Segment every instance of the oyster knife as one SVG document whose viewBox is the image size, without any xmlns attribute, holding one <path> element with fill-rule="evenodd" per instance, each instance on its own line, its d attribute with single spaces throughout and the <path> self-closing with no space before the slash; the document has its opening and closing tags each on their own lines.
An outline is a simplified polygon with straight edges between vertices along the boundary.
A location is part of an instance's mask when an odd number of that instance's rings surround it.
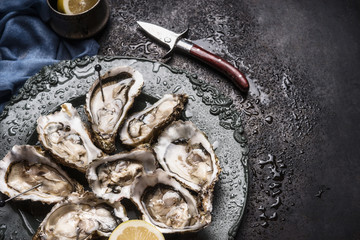
<svg viewBox="0 0 360 240">
<path fill-rule="evenodd" d="M 162 27 L 147 22 L 137 21 L 139 25 L 144 31 L 157 40 L 161 43 L 168 46 L 170 50 L 168 52 L 163 58 L 169 57 L 176 48 L 198 59 L 215 68 L 224 74 L 243 92 L 247 92 L 249 89 L 249 84 L 244 74 L 240 70 L 236 68 L 224 59 L 200 47 L 184 37 L 188 30 L 181 33 L 176 33 Z"/>
</svg>

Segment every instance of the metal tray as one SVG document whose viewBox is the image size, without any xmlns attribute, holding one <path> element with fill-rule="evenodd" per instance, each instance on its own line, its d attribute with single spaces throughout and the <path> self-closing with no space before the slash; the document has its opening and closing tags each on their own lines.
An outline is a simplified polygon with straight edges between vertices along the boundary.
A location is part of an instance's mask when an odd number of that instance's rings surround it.
<svg viewBox="0 0 360 240">
<path fill-rule="evenodd" d="M 248 155 L 247 142 L 242 125 L 240 114 L 236 111 L 231 99 L 227 97 L 217 89 L 196 76 L 160 63 L 144 59 L 124 57 L 107 57 L 97 56 L 67 61 L 63 61 L 55 65 L 44 67 L 40 72 L 29 79 L 22 88 L 17 96 L 13 97 L 0 116 L 0 158 L 4 157 L 11 147 L 17 144 L 37 144 L 36 121 L 41 114 L 47 114 L 58 109 L 62 103 L 72 102 L 81 113 L 84 102 L 84 97 L 90 86 L 97 77 L 94 66 L 99 63 L 102 67 L 102 73 L 118 65 L 127 65 L 131 66 L 143 74 L 145 82 L 142 95 L 160 99 L 165 93 L 185 93 L 189 95 L 189 100 L 183 117 L 195 123 L 200 129 L 206 133 L 210 141 L 216 148 L 216 153 L 219 159 L 222 171 L 214 192 L 212 223 L 206 228 L 197 233 L 187 235 L 166 236 L 167 239 L 203 239 L 210 240 L 234 239 L 244 211 L 248 186 L 248 172 L 247 165 Z M 0 239 L 30 239 L 44 217 L 51 207 L 40 203 L 14 201 L 0 209 Z M 140 101 L 146 101 L 146 97 L 139 97 Z"/>
</svg>

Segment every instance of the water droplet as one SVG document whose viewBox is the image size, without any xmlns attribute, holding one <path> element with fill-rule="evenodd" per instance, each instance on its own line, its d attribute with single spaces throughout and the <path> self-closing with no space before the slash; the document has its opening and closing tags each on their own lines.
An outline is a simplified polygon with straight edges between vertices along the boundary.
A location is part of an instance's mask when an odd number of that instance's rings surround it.
<svg viewBox="0 0 360 240">
<path fill-rule="evenodd" d="M 269 207 L 277 209 L 281 204 L 281 201 L 279 196 L 277 196 L 275 202 L 276 203 L 274 203 Z"/>
<path fill-rule="evenodd" d="M 158 62 L 154 62 L 153 64 L 153 68 L 152 71 L 156 73 L 157 72 L 158 72 L 161 65 L 162 64 Z"/>
<path fill-rule="evenodd" d="M 61 94 L 65 93 L 65 90 L 63 89 L 59 89 L 55 92 L 54 97 L 56 97 Z"/>
<path fill-rule="evenodd" d="M 276 220 L 277 218 L 277 214 L 275 211 L 270 217 L 269 215 L 269 220 Z"/>
<path fill-rule="evenodd" d="M 5 224 L 1 224 L 0 227 L 0 238 L 1 240 L 5 239 L 5 233 L 7 229 L 7 226 Z"/>
<path fill-rule="evenodd" d="M 267 116 L 265 119 L 266 122 L 270 124 L 273 122 L 273 117 L 271 116 Z"/>
<path fill-rule="evenodd" d="M 267 218 L 266 214 L 265 213 L 261 213 L 263 214 L 260 214 L 259 218 L 260 216 L 260 219 L 266 220 Z"/>
<path fill-rule="evenodd" d="M 281 183 L 271 183 L 269 186 L 270 189 L 273 189 L 281 186 Z"/>
<path fill-rule="evenodd" d="M 269 223 L 268 225 L 268 221 L 267 223 L 266 221 L 262 223 L 261 226 L 265 228 L 268 227 Z"/>
<path fill-rule="evenodd" d="M 273 163 L 274 161 L 274 156 L 270 154 L 268 154 L 269 159 L 264 161 L 262 160 L 259 161 L 259 165 L 261 165 L 261 167 L 262 167 L 267 164 L 269 163 Z"/>
<path fill-rule="evenodd" d="M 278 170 L 276 165 L 275 164 L 272 166 L 267 167 L 270 169 L 272 174 L 273 174 L 272 179 L 275 180 L 280 181 L 282 180 L 284 176 L 283 171 L 280 171 Z"/>
<path fill-rule="evenodd" d="M 315 196 L 316 197 L 321 198 L 323 193 L 327 190 L 330 190 L 330 188 L 325 186 L 321 186 L 318 192 Z"/>
<path fill-rule="evenodd" d="M 24 107 L 25 110 L 30 110 L 31 108 L 31 104 L 27 103 L 26 103 Z"/>
<path fill-rule="evenodd" d="M 25 215 L 24 212 L 19 209 L 19 212 L 24 223 L 27 229 L 30 233 L 32 235 L 36 234 L 35 233 L 34 229 L 33 229 Z"/>
<path fill-rule="evenodd" d="M 280 194 L 282 192 L 279 188 L 278 190 L 272 193 L 272 195 L 273 197 Z"/>
<path fill-rule="evenodd" d="M 13 126 L 9 128 L 8 131 L 9 136 L 15 136 L 18 129 L 18 127 L 14 126 Z"/>
<path fill-rule="evenodd" d="M 193 95 L 189 95 L 189 99 L 193 101 L 195 101 L 196 100 L 194 96 Z"/>
<path fill-rule="evenodd" d="M 192 111 L 188 109 L 186 109 L 184 113 L 186 118 L 191 118 L 193 115 Z"/>
<path fill-rule="evenodd" d="M 178 92 L 181 88 L 181 86 L 177 85 L 172 92 L 173 93 L 174 93 Z"/>
<path fill-rule="evenodd" d="M 219 146 L 219 142 L 217 141 L 216 140 L 213 144 L 213 149 L 216 150 Z"/>
</svg>

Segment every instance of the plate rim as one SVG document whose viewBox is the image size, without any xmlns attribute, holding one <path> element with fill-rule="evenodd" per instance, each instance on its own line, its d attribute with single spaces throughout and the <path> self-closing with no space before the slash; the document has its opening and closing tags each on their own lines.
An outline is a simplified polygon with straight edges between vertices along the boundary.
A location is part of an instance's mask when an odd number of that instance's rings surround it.
<svg viewBox="0 0 360 240">
<path fill-rule="evenodd" d="M 174 67 L 162 62 L 145 58 L 125 56 L 108 56 L 96 55 L 94 56 L 86 56 L 69 60 L 63 60 L 51 65 L 47 65 L 43 67 L 35 74 L 26 80 L 23 86 L 19 90 L 17 94 L 13 95 L 9 101 L 6 104 L 0 116 L 0 122 L 4 121 L 8 115 L 9 111 L 14 104 L 21 101 L 26 101 L 30 98 L 42 92 L 42 89 L 31 93 L 32 87 L 33 84 L 38 81 L 44 81 L 43 77 L 39 80 L 39 76 L 46 73 L 49 75 L 48 83 L 51 85 L 57 85 L 58 83 L 55 79 L 51 79 L 51 74 L 54 72 L 61 72 L 62 68 L 66 67 L 73 69 L 79 66 L 85 66 L 95 61 L 102 62 L 100 61 L 108 62 L 125 59 L 132 60 L 150 62 L 157 65 L 160 69 L 160 66 L 166 67 L 168 70 L 175 74 L 185 74 L 195 89 L 197 93 L 205 91 L 209 91 L 216 96 L 220 98 L 219 103 L 212 103 L 203 99 L 204 96 L 198 96 L 202 98 L 202 102 L 206 105 L 210 105 L 211 107 L 210 113 L 214 115 L 219 115 L 219 121 L 222 112 L 227 111 L 229 115 L 233 114 L 240 118 L 240 123 L 237 123 L 238 127 L 234 129 L 233 139 L 245 148 L 245 149 L 239 162 L 244 167 L 244 179 L 245 183 L 243 184 L 244 200 L 243 204 L 234 222 L 229 229 L 228 234 L 228 240 L 234 240 L 241 224 L 248 202 L 249 188 L 249 173 L 248 169 L 249 149 L 247 145 L 247 140 L 241 119 L 243 118 L 234 105 L 231 98 L 228 97 L 219 90 L 209 83 L 204 81 L 195 74 L 179 68 Z M 223 126 L 219 124 L 226 129 L 230 126 Z"/>
</svg>

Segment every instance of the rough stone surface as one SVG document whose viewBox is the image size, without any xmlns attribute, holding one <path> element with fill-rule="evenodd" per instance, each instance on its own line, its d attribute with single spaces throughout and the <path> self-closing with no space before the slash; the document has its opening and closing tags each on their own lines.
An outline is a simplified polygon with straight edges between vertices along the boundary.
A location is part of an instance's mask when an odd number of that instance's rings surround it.
<svg viewBox="0 0 360 240">
<path fill-rule="evenodd" d="M 268 0 L 221 1 L 203 0 L 163 1 L 157 0 L 147 1 L 113 0 L 110 20 L 105 30 L 97 36 L 101 46 L 99 55 L 114 55 L 140 57 L 159 60 L 166 53 L 166 49 L 156 44 L 137 29 L 136 21 L 140 20 L 155 23 L 178 32 L 190 27 L 188 37 L 205 48 L 223 57 L 241 69 L 249 79 L 251 86 L 249 94 L 244 96 L 223 76 L 195 59 L 176 53 L 168 64 L 195 74 L 216 86 L 233 99 L 238 110 L 243 114 L 250 150 L 249 168 L 250 172 L 249 197 L 245 213 L 236 239 L 360 239 L 360 230 L 358 220 L 360 216 L 358 177 L 359 170 L 360 114 L 359 102 L 360 78 L 360 5 L 358 1 L 322 1 Z"/>
</svg>

